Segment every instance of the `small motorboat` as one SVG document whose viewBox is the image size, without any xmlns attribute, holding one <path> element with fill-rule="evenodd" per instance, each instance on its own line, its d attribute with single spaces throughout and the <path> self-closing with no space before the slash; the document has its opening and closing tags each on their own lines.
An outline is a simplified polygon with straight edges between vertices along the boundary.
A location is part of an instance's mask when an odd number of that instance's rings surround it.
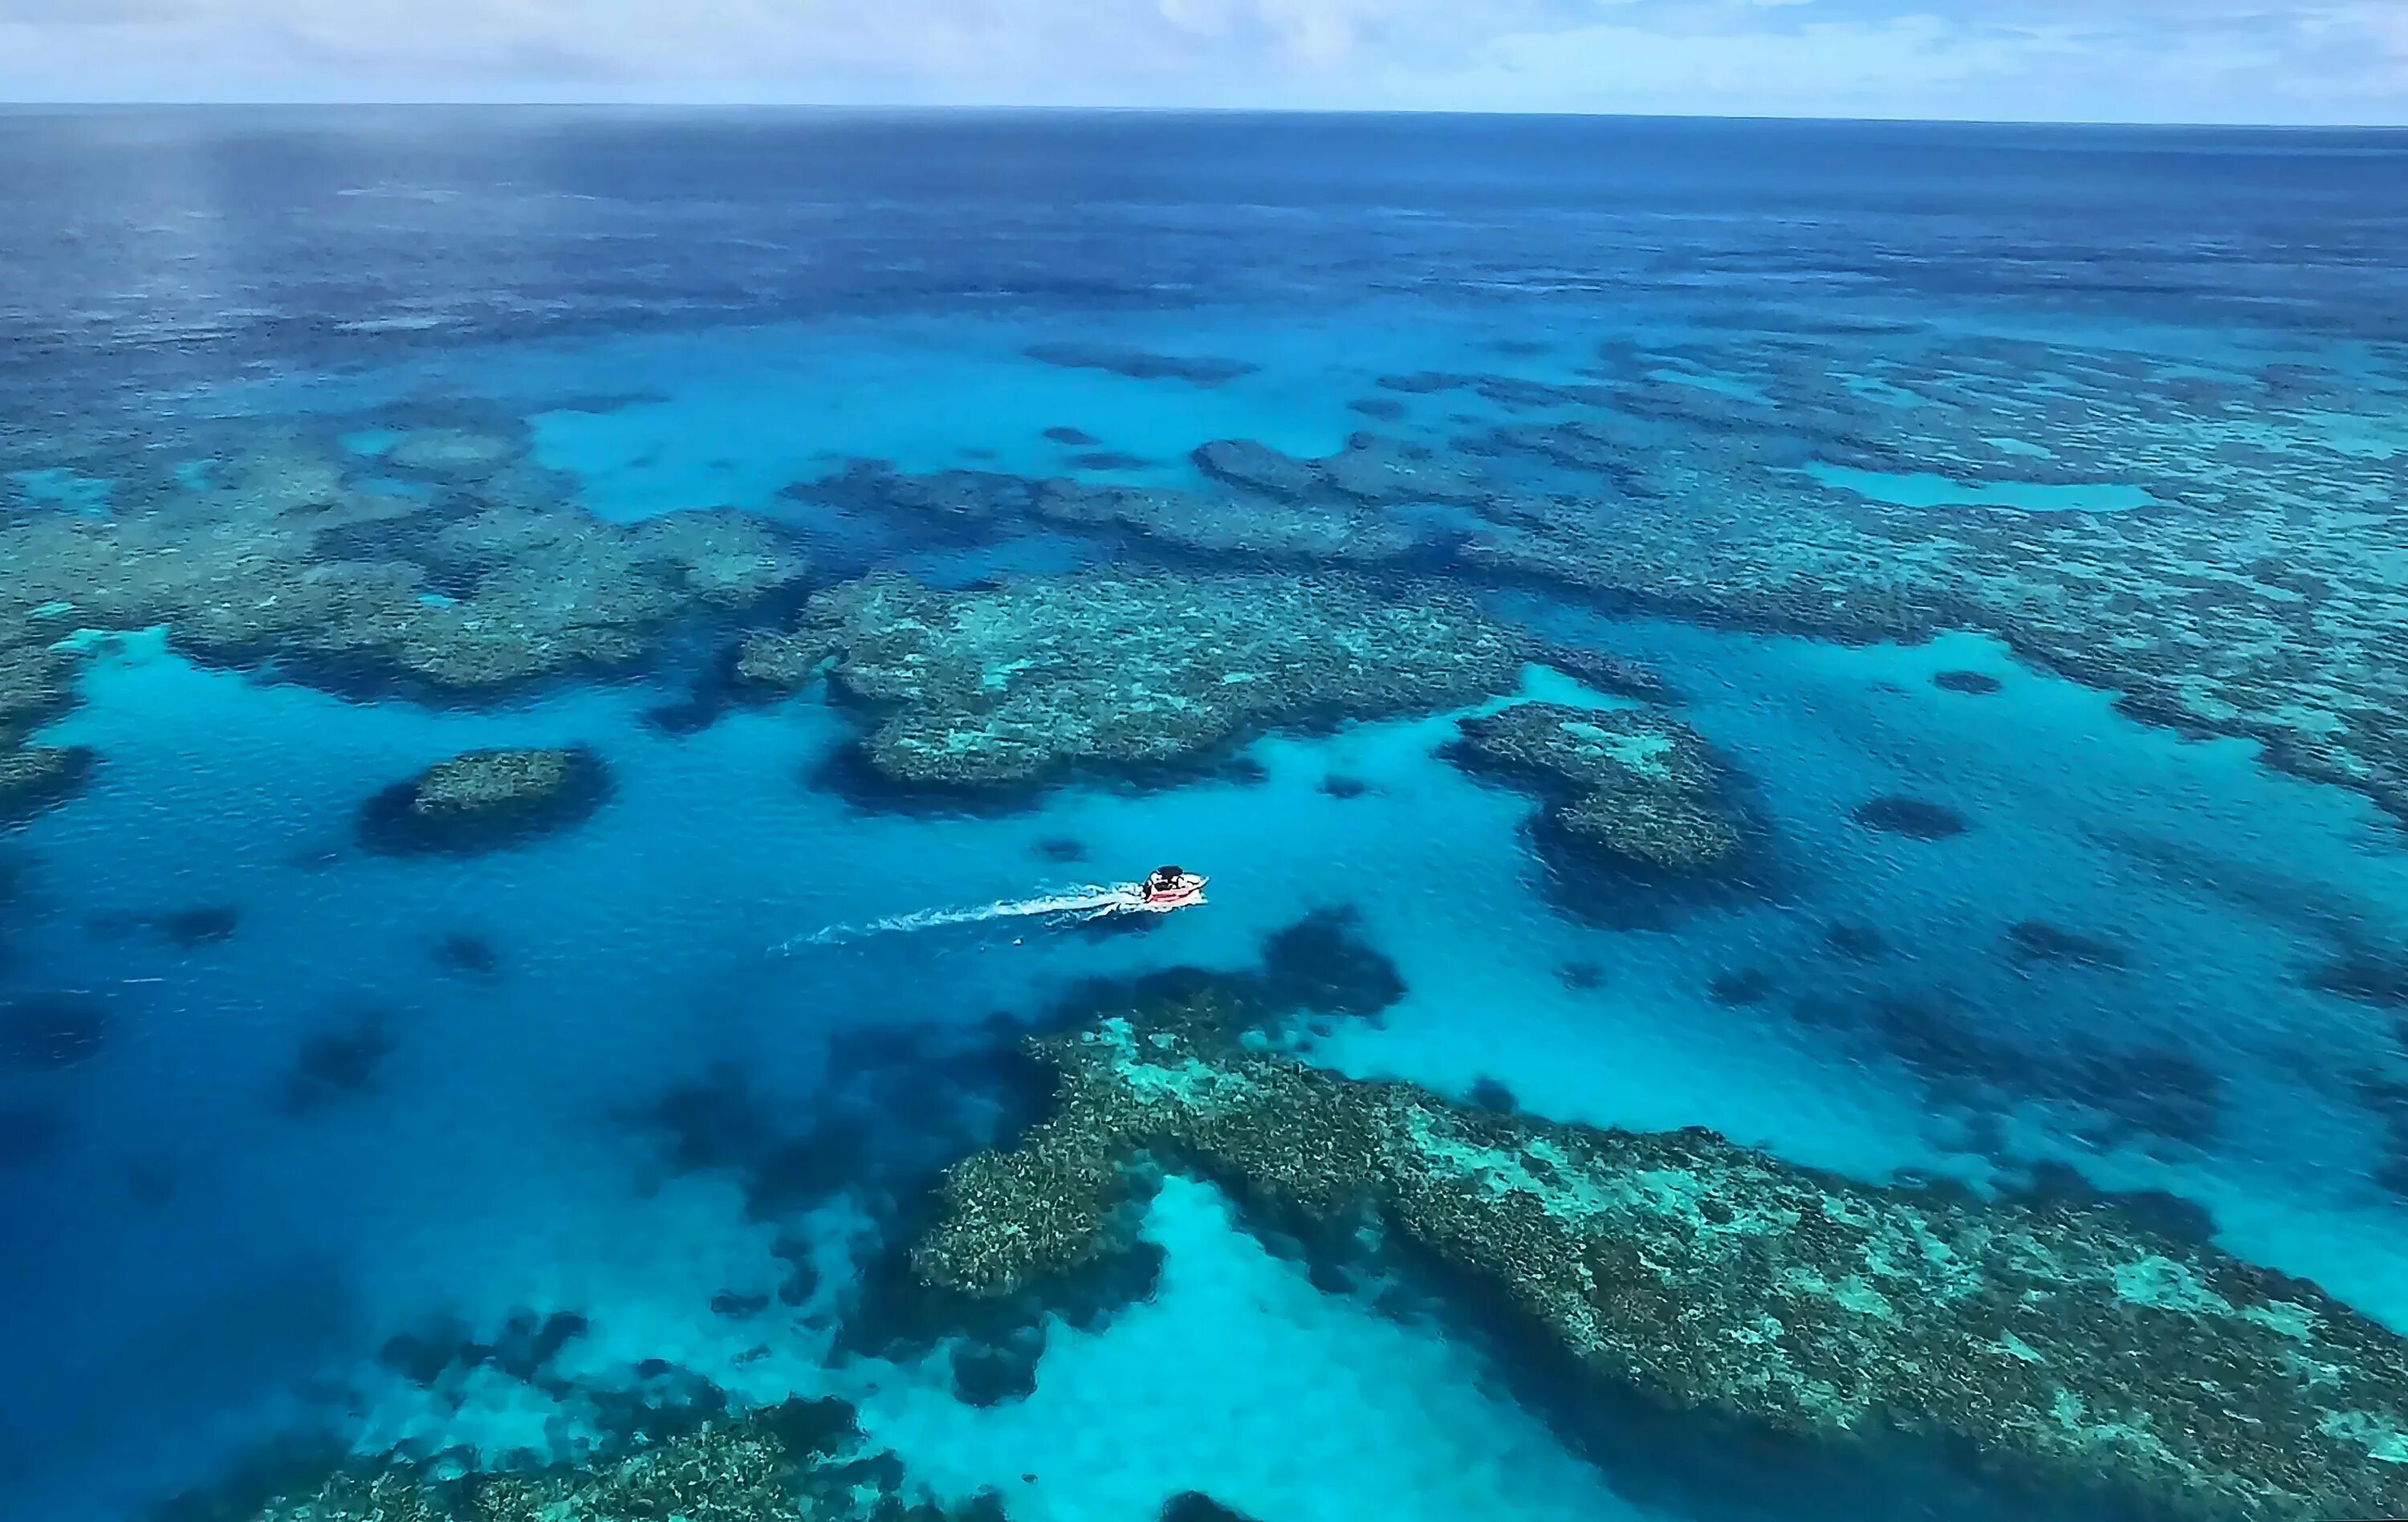
<svg viewBox="0 0 2408 1522">
<path fill-rule="evenodd" d="M 1173 864 L 1157 868 L 1138 887 L 1138 901 L 1134 907 L 1150 912 L 1164 912 L 1191 906 L 1203 901 L 1203 890 L 1208 881 L 1205 875 L 1190 872 Z"/>
</svg>

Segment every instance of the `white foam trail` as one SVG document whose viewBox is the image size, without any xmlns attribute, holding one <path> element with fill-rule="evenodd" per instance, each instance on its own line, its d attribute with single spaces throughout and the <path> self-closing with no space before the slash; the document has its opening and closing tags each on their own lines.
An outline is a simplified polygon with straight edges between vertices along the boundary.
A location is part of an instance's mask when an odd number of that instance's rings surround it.
<svg viewBox="0 0 2408 1522">
<path fill-rule="evenodd" d="M 774 954 L 789 954 L 805 945 L 831 945 L 884 934 L 904 933 L 1012 918 L 1063 916 L 1092 918 L 1143 907 L 1143 891 L 1135 884 L 1114 885 L 1087 885 L 1018 899 L 998 900 L 981 906 L 923 910 L 859 924 L 839 924 L 787 940 L 773 948 Z"/>
</svg>

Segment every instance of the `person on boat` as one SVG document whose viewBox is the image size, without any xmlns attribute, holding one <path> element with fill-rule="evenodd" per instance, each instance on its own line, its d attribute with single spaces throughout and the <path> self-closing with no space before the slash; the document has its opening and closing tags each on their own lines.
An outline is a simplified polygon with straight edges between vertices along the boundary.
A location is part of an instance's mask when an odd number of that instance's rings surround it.
<svg viewBox="0 0 2408 1522">
<path fill-rule="evenodd" d="M 1188 875 L 1177 865 L 1167 865 L 1158 868 L 1149 876 L 1144 885 L 1149 899 L 1177 895 L 1186 887 Z"/>
</svg>

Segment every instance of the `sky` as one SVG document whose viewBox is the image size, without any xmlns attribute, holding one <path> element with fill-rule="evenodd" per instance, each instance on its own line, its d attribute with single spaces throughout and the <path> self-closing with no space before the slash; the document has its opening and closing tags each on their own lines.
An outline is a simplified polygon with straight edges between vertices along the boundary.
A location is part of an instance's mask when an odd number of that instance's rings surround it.
<svg viewBox="0 0 2408 1522">
<path fill-rule="evenodd" d="M 0 0 L 0 101 L 495 101 L 1355 108 L 2163 122 L 2408 124 L 2408 0 Z"/>
</svg>

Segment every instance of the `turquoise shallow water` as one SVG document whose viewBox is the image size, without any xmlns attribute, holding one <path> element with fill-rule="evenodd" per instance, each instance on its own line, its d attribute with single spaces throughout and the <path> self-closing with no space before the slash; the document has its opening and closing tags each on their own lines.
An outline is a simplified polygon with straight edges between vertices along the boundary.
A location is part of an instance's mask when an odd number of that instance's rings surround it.
<svg viewBox="0 0 2408 1522">
<path fill-rule="evenodd" d="M 1259 1519 L 2205 1515 L 2000 1472 L 1948 1444 L 1789 1446 L 1741 1420 L 1570 1377 L 1547 1336 L 1412 1258 L 1335 1264 L 1207 1169 L 1172 1167 L 1139 1217 L 1160 1275 L 1140 1290 L 1068 1290 L 1024 1322 L 882 1335 L 872 1307 L 947 1164 L 1020 1136 L 1048 1107 L 1014 1042 L 1167 968 L 1247 977 L 1298 923 L 1344 925 L 1292 977 L 1395 981 L 1370 1010 L 1326 998 L 1289 1037 L 1317 1068 L 1555 1123 L 1720 1135 L 1866 1184 L 1940 1178 L 1995 1199 L 2081 1182 L 2406 1334 L 2408 870 L 2397 809 L 2396 487 L 2407 362 L 2393 262 L 2351 253 L 2401 210 L 2315 141 L 2291 179 L 2238 192 L 2279 235 L 2218 261 L 2186 252 L 2231 213 L 2169 190 L 2097 226 L 2064 212 L 2161 147 L 2114 136 L 2050 160 L 2064 184 L 1942 192 L 2002 147 L 1980 137 L 1827 142 L 1769 185 L 1742 127 L 1653 146 L 1668 168 L 1598 178 L 1561 123 L 1357 141 L 1358 127 L 1191 123 L 1108 153 L 1052 122 L 986 178 L 959 169 L 994 142 L 888 122 L 828 158 L 824 123 L 523 122 L 423 160 L 319 122 L 182 124 L 228 178 L 169 210 L 217 228 L 215 263 L 148 319 L 188 336 L 182 357 L 57 347 L 108 304 L 49 244 L 83 216 L 113 268 L 175 268 L 199 237 L 129 185 L 143 147 L 73 119 L 7 122 L 32 158 L 85 164 L 116 199 L 54 205 L 20 184 L 18 327 L 6 450 L 9 678 L 55 656 L 59 687 L 0 737 L 90 755 L 89 775 L 10 807 L 0 840 L 0 1270 L 12 1366 L 0 1393 L 0 1507 L 12 1516 L 267 1515 L 227 1475 L 304 1435 L 453 1473 L 599 1462 L 648 1422 L 839 1395 L 918 1499 L 1061 1522 L 1137 1522 L 1189 1490 Z M 1378 701 L 1381 647 L 1347 688 L 1269 704 L 1195 743 L 964 788 L 899 774 L 875 739 L 896 712 L 960 715 L 1076 668 L 1048 740 L 1160 697 L 1208 709 L 1275 663 L 1217 645 L 1198 676 L 1109 625 L 1079 651 L 1013 647 L 991 593 L 1075 572 L 1152 575 L 1167 618 L 1207 619 L 1229 577 L 1321 578 L 1402 609 L 1466 605 L 1520 643 L 1483 690 Z M 1466 763 L 1479 716 L 1542 703 L 1667 717 L 1704 741 L 1746 852 L 1727 870 L 1634 870 L 1566 836 L 1541 786 Z M 867 571 L 935 588 L 982 639 L 962 685 L 899 696 L 867 675 L 862 626 L 831 678 L 768 682 L 738 651 Z M 445 758 L 485 748 L 576 746 L 608 769 L 590 812 L 462 851 L 382 849 L 363 806 Z M 817 929 L 1122 882 L 1169 857 L 1212 876 L 1202 910 L 1082 925 L 1026 916 L 819 945 Z M 511 681 L 461 681 L 410 618 L 534 632 Z M 1182 493 L 1187 509 L 1080 519 L 1044 481 Z M 725 509 L 764 536 L 694 549 L 629 537 L 695 521 Z M 308 600 L 354 565 L 408 568 L 394 603 Z M 1406 488 L 1329 485 L 1350 448 L 1422 473 Z M 788 569 L 743 596 L 696 591 L 767 544 Z M 1041 1344 L 1030 1369 L 986 1389 L 961 1362 Z M 337 192 L 423 181 L 481 208 Z M 1661 685 L 1609 680 L 1584 652 L 1644 666 Z"/>
</svg>

